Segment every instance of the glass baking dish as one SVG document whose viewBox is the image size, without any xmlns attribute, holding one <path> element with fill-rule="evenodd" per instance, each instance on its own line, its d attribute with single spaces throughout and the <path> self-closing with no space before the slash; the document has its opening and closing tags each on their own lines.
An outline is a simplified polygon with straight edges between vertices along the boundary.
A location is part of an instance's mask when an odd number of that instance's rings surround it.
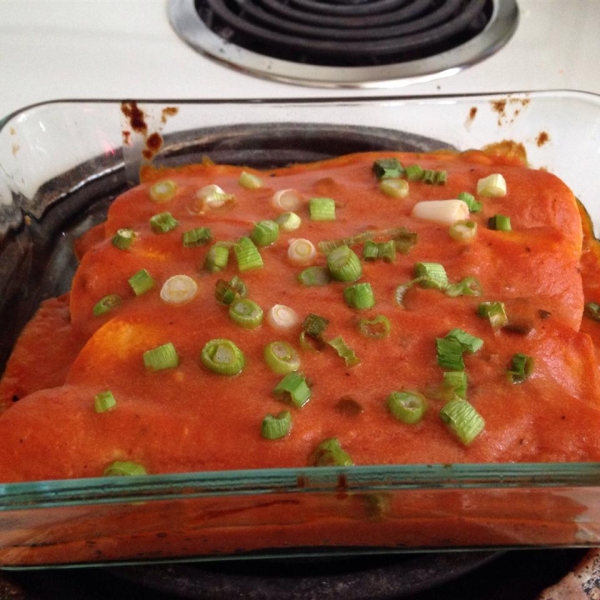
<svg viewBox="0 0 600 600">
<path fill-rule="evenodd" d="M 443 147 L 464 150 L 507 140 L 523 145 L 532 166 L 550 170 L 566 181 L 586 207 L 596 231 L 600 223 L 600 176 L 596 167 L 600 150 L 600 97 L 571 90 L 493 95 L 304 100 L 166 101 L 57 101 L 26 108 L 0 121 L 0 366 L 2 370 L 18 333 L 43 299 L 67 291 L 76 265 L 72 250 L 72 239 L 102 219 L 112 198 L 137 182 L 142 164 L 170 165 L 196 161 L 207 155 L 216 162 L 266 167 L 371 149 L 434 150 Z M 0 485 L 0 566 L 8 568 L 305 555 L 528 547 L 589 546 L 600 545 L 600 463 L 547 463 L 543 464 L 505 464 L 369 466 L 205 472 L 125 478 L 103 478 Z"/>
</svg>

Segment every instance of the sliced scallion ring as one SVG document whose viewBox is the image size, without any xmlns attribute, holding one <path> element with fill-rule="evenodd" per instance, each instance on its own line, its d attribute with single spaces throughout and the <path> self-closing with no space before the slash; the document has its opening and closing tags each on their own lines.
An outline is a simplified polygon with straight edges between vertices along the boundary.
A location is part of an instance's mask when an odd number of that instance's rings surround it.
<svg viewBox="0 0 600 600">
<path fill-rule="evenodd" d="M 362 266 L 358 257 L 350 247 L 344 244 L 331 251 L 327 256 L 327 265 L 333 278 L 340 281 L 349 282 L 353 282 L 359 279 L 362 274 Z"/>
<path fill-rule="evenodd" d="M 154 372 L 177 367 L 179 364 L 179 358 L 173 343 L 169 342 L 155 348 L 144 352 L 143 357 L 144 366 L 149 370 Z"/>
<path fill-rule="evenodd" d="M 485 421 L 475 408 L 466 400 L 458 398 L 447 403 L 440 411 L 440 418 L 454 435 L 465 445 L 469 445 L 482 432 L 485 427 Z"/>
<path fill-rule="evenodd" d="M 253 241 L 248 237 L 242 237 L 233 246 L 238 265 L 239 270 L 243 272 L 252 269 L 262 268 L 264 265 L 261 255 Z"/>
<path fill-rule="evenodd" d="M 497 214 L 488 219 L 488 228 L 492 230 L 503 231 L 511 231 L 512 229 L 510 217 L 505 215 Z"/>
<path fill-rule="evenodd" d="M 101 413 L 106 412 L 110 410 L 115 407 L 117 403 L 113 393 L 109 390 L 97 394 L 94 398 L 94 408 L 96 413 Z"/>
<path fill-rule="evenodd" d="M 309 199 L 309 211 L 311 220 L 316 221 L 332 221 L 336 219 L 336 211 L 335 202 L 332 198 L 324 197 L 317 197 Z"/>
<path fill-rule="evenodd" d="M 150 187 L 149 192 L 150 199 L 154 202 L 158 204 L 164 203 L 169 201 L 176 195 L 178 188 L 177 184 L 173 180 L 167 179 L 155 183 Z"/>
<path fill-rule="evenodd" d="M 302 206 L 302 198 L 296 190 L 292 189 L 283 189 L 285 190 L 280 190 L 274 193 L 271 203 L 274 208 L 284 211 L 296 211 Z"/>
<path fill-rule="evenodd" d="M 108 466 L 104 471 L 104 476 L 136 476 L 145 475 L 148 473 L 142 464 L 129 461 L 115 461 Z"/>
<path fill-rule="evenodd" d="M 344 450 L 337 438 L 328 438 L 319 444 L 313 453 L 312 461 L 315 466 L 321 466 L 325 467 L 330 466 L 352 466 L 354 463 L 349 453 Z"/>
<path fill-rule="evenodd" d="M 317 253 L 315 246 L 308 239 L 300 238 L 289 240 L 289 244 L 287 256 L 290 262 L 297 265 L 303 265 L 308 264 L 316 257 Z"/>
<path fill-rule="evenodd" d="M 394 157 L 386 158 L 375 160 L 372 167 L 373 172 L 378 180 L 383 180 L 393 178 L 398 178 L 402 176 L 404 172 L 403 165 Z"/>
<path fill-rule="evenodd" d="M 216 242 L 209 250 L 205 258 L 204 267 L 208 272 L 213 273 L 219 272 L 225 269 L 228 265 L 230 245 L 220 242 Z"/>
<path fill-rule="evenodd" d="M 325 330 L 329 323 L 329 320 L 321 316 L 310 312 L 304 320 L 302 326 L 303 331 L 309 336 L 315 339 L 321 339 Z"/>
<path fill-rule="evenodd" d="M 461 220 L 450 225 L 449 231 L 449 235 L 455 240 L 463 243 L 467 243 L 471 241 L 476 237 L 477 231 L 477 223 L 469 220 Z"/>
<path fill-rule="evenodd" d="M 511 359 L 511 365 L 507 371 L 507 375 L 510 381 L 515 384 L 523 383 L 529 377 L 533 371 L 534 365 L 534 359 L 530 356 L 520 353 L 515 353 Z"/>
<path fill-rule="evenodd" d="M 222 188 L 215 184 L 204 186 L 204 187 L 197 191 L 196 196 L 203 204 L 205 206 L 212 209 L 221 207 L 235 200 L 235 195 L 225 192 Z"/>
<path fill-rule="evenodd" d="M 600 322 L 600 304 L 593 302 L 589 302 L 585 304 L 584 311 L 584 316 L 594 321 Z"/>
<path fill-rule="evenodd" d="M 384 179 L 379 184 L 379 190 L 386 195 L 393 198 L 404 198 L 408 196 L 409 192 L 409 182 L 403 179 L 391 178 L 393 179 Z"/>
<path fill-rule="evenodd" d="M 187 303 L 195 297 L 198 287 L 195 281 L 190 277 L 186 275 L 176 275 L 169 278 L 163 285 L 160 292 L 160 298 L 165 302 L 169 304 L 176 305 Z"/>
<path fill-rule="evenodd" d="M 349 347 L 341 335 L 327 341 L 327 344 L 333 348 L 337 352 L 338 356 L 345 361 L 346 366 L 351 367 L 358 365 L 361 361 L 360 360 L 352 348 Z"/>
<path fill-rule="evenodd" d="M 445 291 L 446 295 L 450 297 L 467 296 L 478 296 L 482 295 L 483 291 L 479 280 L 473 277 L 467 277 L 457 283 L 449 284 Z"/>
<path fill-rule="evenodd" d="M 250 237 L 256 246 L 263 247 L 273 244 L 279 238 L 279 226 L 274 220 L 264 220 L 255 224 L 255 225 Z"/>
<path fill-rule="evenodd" d="M 111 311 L 122 304 L 122 299 L 119 295 L 115 294 L 109 294 L 98 301 L 92 310 L 93 316 L 100 316 L 107 313 Z"/>
<path fill-rule="evenodd" d="M 344 298 L 348 306 L 360 310 L 364 310 L 372 308 L 375 304 L 375 297 L 370 283 L 359 283 L 346 287 L 343 292 Z"/>
<path fill-rule="evenodd" d="M 493 329 L 495 330 L 508 325 L 508 318 L 505 309 L 504 303 L 499 301 L 490 301 L 479 304 L 477 314 L 480 316 L 488 319 Z"/>
<path fill-rule="evenodd" d="M 391 329 L 391 325 L 389 319 L 383 315 L 379 315 L 372 319 L 360 319 L 358 326 L 360 332 L 363 336 L 378 339 L 382 339 L 389 336 Z"/>
<path fill-rule="evenodd" d="M 284 341 L 274 341 L 266 345 L 264 351 L 264 358 L 266 363 L 273 372 L 280 375 L 284 375 L 291 372 L 296 371 L 300 368 L 300 358 L 296 350 L 288 343 Z"/>
<path fill-rule="evenodd" d="M 210 229 L 207 227 L 199 227 L 183 232 L 182 235 L 182 245 L 187 248 L 195 247 L 209 243 L 212 239 L 212 235 Z"/>
<path fill-rule="evenodd" d="M 436 338 L 437 362 L 439 366 L 453 371 L 464 370 L 465 367 L 463 357 L 463 347 L 461 343 L 455 339 L 441 338 Z"/>
<path fill-rule="evenodd" d="M 231 302 L 229 310 L 229 316 L 234 322 L 242 327 L 249 329 L 255 328 L 261 325 L 263 320 L 264 314 L 262 308 L 255 302 L 247 298 L 241 298 Z"/>
<path fill-rule="evenodd" d="M 457 195 L 458 199 L 466 203 L 471 213 L 481 211 L 482 205 L 481 203 L 477 201 L 473 195 L 467 192 L 462 192 Z"/>
<path fill-rule="evenodd" d="M 424 278 L 421 282 L 421 286 L 427 288 L 432 288 L 444 291 L 449 283 L 445 268 L 440 263 L 420 262 L 415 264 L 414 270 L 416 278 Z"/>
<path fill-rule="evenodd" d="M 287 374 L 277 385 L 273 391 L 275 397 L 288 401 L 298 408 L 302 408 L 310 399 L 311 395 L 311 391 L 304 376 L 300 373 L 294 371 Z"/>
<path fill-rule="evenodd" d="M 146 269 L 142 269 L 136 273 L 128 279 L 130 285 L 136 296 L 139 296 L 147 292 L 154 287 L 155 281 L 148 271 Z"/>
<path fill-rule="evenodd" d="M 462 347 L 465 352 L 474 353 L 480 350 L 484 343 L 482 339 L 472 335 L 459 328 L 454 328 L 445 337 L 448 339 L 457 341 Z"/>
<path fill-rule="evenodd" d="M 277 304 L 270 308 L 266 316 L 267 321 L 274 329 L 283 330 L 289 329 L 297 325 L 299 321 L 299 318 L 296 312 L 291 308 L 285 305 Z"/>
<path fill-rule="evenodd" d="M 170 212 L 163 212 L 152 216 L 150 219 L 150 226 L 153 232 L 158 234 L 162 234 L 170 232 L 178 226 L 179 222 L 174 218 Z"/>
<path fill-rule="evenodd" d="M 231 376 L 236 375 L 242 371 L 245 365 L 245 358 L 242 352 L 232 341 L 225 339 L 213 339 L 206 343 L 201 352 L 201 361 L 203 365 L 211 371 L 220 375 Z"/>
<path fill-rule="evenodd" d="M 285 212 L 277 217 L 275 221 L 279 226 L 280 230 L 287 232 L 290 232 L 298 229 L 302 222 L 301 218 L 297 214 L 293 212 Z"/>
<path fill-rule="evenodd" d="M 243 187 L 250 190 L 255 190 L 260 188 L 263 186 L 263 182 L 261 178 L 254 174 L 244 171 L 243 170 L 239 178 L 238 183 Z"/>
<path fill-rule="evenodd" d="M 447 400 L 451 400 L 457 397 L 459 398 L 466 399 L 466 397 L 468 382 L 466 372 L 461 370 L 462 371 L 447 371 L 443 373 L 442 391 Z"/>
<path fill-rule="evenodd" d="M 263 438 L 271 440 L 280 439 L 288 435 L 291 429 L 292 421 L 292 416 L 290 412 L 286 410 L 281 412 L 276 416 L 269 414 L 266 415 L 261 424 L 261 434 Z"/>
<path fill-rule="evenodd" d="M 112 239 L 112 244 L 121 250 L 129 250 L 134 242 L 136 235 L 135 231 L 131 229 L 127 228 L 120 228 L 115 234 Z"/>
<path fill-rule="evenodd" d="M 490 197 L 502 197 L 506 195 L 507 191 L 507 185 L 503 176 L 497 172 L 486 177 L 479 179 L 477 183 L 477 194 L 481 196 Z"/>
<path fill-rule="evenodd" d="M 321 286 L 329 284 L 331 282 L 331 278 L 328 268 L 321 266 L 312 266 L 305 269 L 300 273 L 298 275 L 299 282 L 306 286 Z"/>
<path fill-rule="evenodd" d="M 389 412 L 398 420 L 408 424 L 416 424 L 422 419 L 426 411 L 427 405 L 425 398 L 423 395 L 413 391 L 394 391 L 388 397 L 386 403 Z"/>
</svg>

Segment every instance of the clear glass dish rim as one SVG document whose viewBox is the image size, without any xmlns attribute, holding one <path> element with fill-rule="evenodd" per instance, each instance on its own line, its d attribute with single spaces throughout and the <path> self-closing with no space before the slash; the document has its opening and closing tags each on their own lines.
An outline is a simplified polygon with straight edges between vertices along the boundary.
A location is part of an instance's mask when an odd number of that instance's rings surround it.
<svg viewBox="0 0 600 600">
<path fill-rule="evenodd" d="M 350 468 L 338 467 L 313 467 L 195 472 L 124 478 L 92 478 L 0 484 L 0 512 L 24 509 L 172 499 L 205 496 L 280 493 L 296 493 L 345 491 L 415 490 L 432 489 L 523 489 L 588 487 L 600 489 L 600 462 L 576 463 L 486 463 L 354 466 Z M 458 94 L 354 96 L 299 98 L 273 98 L 195 99 L 154 98 L 140 99 L 97 98 L 93 99 L 76 98 L 56 99 L 28 105 L 0 118 L 0 132 L 14 119 L 37 108 L 55 105 L 119 105 L 125 102 L 135 101 L 141 105 L 232 105 L 241 104 L 264 105 L 346 105 L 365 106 L 389 102 L 443 102 L 451 100 L 478 100 L 484 102 L 492 99 L 523 96 L 533 99 L 563 99 L 586 100 L 600 105 L 600 94 L 572 89 L 548 89 Z"/>
</svg>

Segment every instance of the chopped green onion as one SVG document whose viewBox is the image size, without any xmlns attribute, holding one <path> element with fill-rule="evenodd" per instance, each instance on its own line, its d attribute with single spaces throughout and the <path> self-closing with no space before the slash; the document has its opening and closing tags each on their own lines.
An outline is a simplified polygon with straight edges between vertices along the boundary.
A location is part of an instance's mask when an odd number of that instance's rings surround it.
<svg viewBox="0 0 600 600">
<path fill-rule="evenodd" d="M 372 261 L 376 260 L 379 256 L 379 244 L 371 240 L 366 240 L 363 250 L 363 259 L 367 261 Z"/>
<path fill-rule="evenodd" d="M 229 284 L 236 292 L 241 298 L 247 296 L 248 291 L 245 283 L 238 275 L 234 275 L 229 282 Z"/>
<path fill-rule="evenodd" d="M 492 230 L 506 231 L 510 231 L 512 230 L 510 218 L 511 217 L 503 215 L 497 214 L 488 219 L 488 228 Z"/>
<path fill-rule="evenodd" d="M 261 325 L 264 317 L 263 310 L 258 304 L 247 298 L 241 298 L 230 304 L 229 313 L 230 318 L 237 324 L 245 328 L 252 329 Z"/>
<path fill-rule="evenodd" d="M 115 461 L 104 470 L 104 476 L 135 476 L 146 475 L 147 473 L 146 469 L 140 464 L 129 461 Z"/>
<path fill-rule="evenodd" d="M 136 234 L 134 230 L 126 228 L 123 228 L 118 230 L 115 234 L 112 239 L 112 244 L 121 250 L 129 250 L 131 247 L 136 236 Z"/>
<path fill-rule="evenodd" d="M 264 357 L 267 364 L 273 372 L 280 375 L 284 375 L 291 372 L 296 371 L 300 368 L 300 359 L 298 354 L 294 348 L 288 343 L 284 341 L 276 341 L 268 344 L 264 350 Z"/>
<path fill-rule="evenodd" d="M 507 325 L 508 323 L 508 318 L 505 309 L 504 303 L 497 301 L 493 301 L 489 302 L 484 302 L 479 304 L 477 314 L 480 316 L 488 319 L 493 329 L 498 329 Z"/>
<path fill-rule="evenodd" d="M 220 375 L 232 376 L 236 375 L 242 371 L 245 365 L 245 359 L 242 352 L 232 341 L 225 339 L 213 339 L 206 343 L 201 352 L 201 361 L 205 367 L 211 371 Z"/>
<path fill-rule="evenodd" d="M 176 305 L 183 304 L 193 299 L 197 292 L 197 284 L 192 278 L 186 275 L 175 275 L 168 279 L 163 285 L 160 292 L 160 298 L 165 302 Z"/>
<path fill-rule="evenodd" d="M 93 307 L 92 312 L 94 316 L 99 316 L 107 313 L 111 311 L 115 308 L 121 305 L 122 301 L 121 297 L 116 294 L 109 294 L 98 301 L 98 303 Z"/>
<path fill-rule="evenodd" d="M 507 186 L 504 178 L 499 172 L 478 180 L 477 185 L 477 194 L 481 196 L 490 197 L 501 197 L 506 195 L 507 191 Z"/>
<path fill-rule="evenodd" d="M 318 243 L 318 248 L 323 254 L 327 255 L 335 249 L 343 245 L 351 247 L 357 244 L 364 243 L 377 237 L 390 237 L 395 243 L 396 249 L 403 254 L 407 254 L 412 246 L 417 242 L 417 234 L 410 231 L 404 227 L 384 230 L 369 230 L 344 238 L 336 240 L 326 240 Z"/>
<path fill-rule="evenodd" d="M 328 268 L 321 266 L 312 266 L 303 270 L 298 276 L 298 280 L 304 285 L 309 287 L 312 286 L 320 286 L 327 285 L 332 280 Z"/>
<path fill-rule="evenodd" d="M 337 336 L 327 342 L 328 345 L 335 349 L 339 357 L 344 359 L 346 366 L 351 367 L 360 364 L 360 359 L 356 355 L 354 351 L 349 347 L 341 336 Z"/>
<path fill-rule="evenodd" d="M 267 321 L 274 329 L 283 330 L 289 329 L 297 325 L 299 318 L 296 312 L 291 308 L 285 305 L 280 304 L 276 304 L 267 312 Z"/>
<path fill-rule="evenodd" d="M 310 240 L 302 238 L 290 239 L 287 256 L 289 261 L 297 265 L 302 265 L 310 263 L 315 258 L 317 254 L 315 247 Z"/>
<path fill-rule="evenodd" d="M 467 192 L 462 192 L 457 195 L 458 199 L 466 203 L 468 207 L 470 212 L 479 212 L 482 207 L 482 203 L 478 202 L 473 195 Z"/>
<path fill-rule="evenodd" d="M 279 236 L 279 226 L 274 220 L 264 220 L 259 222 L 255 225 L 250 237 L 256 246 L 262 246 L 260 247 L 268 246 L 275 242 Z"/>
<path fill-rule="evenodd" d="M 411 214 L 414 217 L 446 225 L 450 225 L 458 221 L 463 221 L 469 219 L 469 209 L 466 203 L 458 199 L 451 199 L 447 200 L 428 200 L 417 202 L 413 207 Z"/>
<path fill-rule="evenodd" d="M 392 178 L 398 178 L 402 176 L 404 170 L 397 158 L 385 158 L 374 161 L 372 168 L 375 175 L 378 180 L 382 180 Z"/>
<path fill-rule="evenodd" d="M 115 398 L 111 391 L 107 390 L 98 394 L 94 398 L 94 408 L 96 413 L 101 413 L 106 412 L 110 410 L 115 407 L 117 403 Z"/>
<path fill-rule="evenodd" d="M 313 454 L 313 464 L 316 466 L 321 466 L 325 467 L 330 466 L 351 466 L 354 464 L 352 459 L 348 453 L 342 448 L 338 439 L 336 438 L 329 438 L 320 443 L 315 450 Z"/>
<path fill-rule="evenodd" d="M 347 287 L 343 291 L 344 298 L 348 306 L 360 310 L 371 309 L 375 303 L 375 298 L 370 283 L 358 283 Z"/>
<path fill-rule="evenodd" d="M 437 362 L 439 366 L 453 371 L 464 370 L 465 367 L 463 359 L 463 347 L 461 343 L 455 339 L 441 338 L 436 338 Z"/>
<path fill-rule="evenodd" d="M 145 293 L 154 287 L 155 281 L 148 271 L 146 269 L 142 269 L 136 273 L 128 279 L 128 281 L 136 296 L 139 296 Z"/>
<path fill-rule="evenodd" d="M 240 176 L 238 182 L 241 186 L 247 189 L 253 190 L 261 188 L 263 185 L 261 178 L 256 175 L 249 173 L 243 170 Z"/>
<path fill-rule="evenodd" d="M 379 315 L 372 319 L 361 319 L 358 325 L 360 333 L 364 336 L 377 339 L 381 339 L 389 336 L 391 329 L 391 325 L 389 319 L 383 315 Z"/>
<path fill-rule="evenodd" d="M 196 197 L 202 201 L 204 205 L 208 206 L 210 208 L 219 208 L 235 200 L 235 195 L 227 193 L 221 188 L 215 184 L 211 184 L 202 188 L 196 193 Z"/>
<path fill-rule="evenodd" d="M 395 291 L 395 298 L 396 302 L 399 306 L 404 307 L 404 299 L 407 293 L 415 284 L 419 283 L 425 279 L 424 277 L 420 277 L 409 281 L 398 286 Z"/>
<path fill-rule="evenodd" d="M 143 357 L 144 366 L 151 371 L 158 371 L 177 367 L 179 364 L 179 359 L 174 345 L 170 342 L 165 344 L 144 352 Z"/>
<path fill-rule="evenodd" d="M 467 277 L 457 283 L 451 284 L 450 283 L 445 292 L 449 297 L 466 296 L 480 296 L 483 292 L 480 282 L 475 277 Z"/>
<path fill-rule="evenodd" d="M 302 329 L 306 334 L 314 339 L 321 340 L 325 330 L 329 323 L 329 320 L 321 316 L 311 313 L 309 313 L 302 323 Z"/>
<path fill-rule="evenodd" d="M 414 391 L 401 391 L 403 392 L 394 391 L 388 397 L 386 403 L 388 409 L 393 416 L 398 420 L 408 424 L 417 424 L 423 417 L 427 406 L 426 401 L 424 396 Z"/>
<path fill-rule="evenodd" d="M 155 215 L 150 218 L 150 225 L 153 232 L 159 234 L 167 233 L 177 227 L 179 223 L 169 212 L 164 212 Z"/>
<path fill-rule="evenodd" d="M 312 198 L 309 201 L 309 211 L 311 220 L 318 221 L 330 221 L 336 219 L 335 210 L 336 209 L 334 200 L 330 198 L 322 197 Z"/>
<path fill-rule="evenodd" d="M 234 251 L 237 261 L 239 270 L 243 272 L 251 269 L 262 268 L 264 265 L 261 255 L 254 243 L 249 237 L 242 237 L 234 245 Z"/>
<path fill-rule="evenodd" d="M 484 344 L 483 340 L 472 335 L 459 328 L 454 328 L 445 337 L 448 339 L 456 341 L 460 344 L 465 352 L 474 353 L 478 351 Z"/>
<path fill-rule="evenodd" d="M 379 259 L 383 260 L 385 262 L 394 262 L 396 258 L 396 246 L 394 241 L 392 240 L 385 242 L 378 243 L 371 240 L 367 240 L 363 249 L 363 258 L 368 261 L 373 261 Z"/>
<path fill-rule="evenodd" d="M 584 311 L 584 316 L 600 323 L 600 304 L 593 302 L 589 302 L 585 304 Z"/>
<path fill-rule="evenodd" d="M 473 221 L 465 220 L 455 222 L 450 226 L 449 231 L 450 236 L 455 240 L 461 242 L 469 242 L 473 240 L 477 233 L 477 223 Z"/>
<path fill-rule="evenodd" d="M 519 384 L 524 382 L 529 377 L 533 371 L 534 365 L 534 359 L 530 356 L 520 353 L 518 353 L 513 355 L 510 366 L 507 372 L 510 381 L 515 384 Z"/>
<path fill-rule="evenodd" d="M 397 198 L 404 198 L 408 196 L 409 192 L 409 184 L 406 180 L 402 179 L 397 179 L 393 178 L 391 179 L 386 179 L 382 180 L 379 184 L 379 188 L 381 192 L 390 197 Z"/>
<path fill-rule="evenodd" d="M 423 168 L 416 164 L 414 165 L 410 165 L 405 168 L 405 172 L 406 178 L 410 181 L 420 181 L 423 177 L 424 172 Z"/>
<path fill-rule="evenodd" d="M 292 417 L 290 412 L 286 410 L 281 412 L 276 416 L 269 414 L 266 415 L 261 424 L 261 434 L 265 439 L 274 440 L 282 438 L 290 433 L 292 422 Z"/>
<path fill-rule="evenodd" d="M 210 229 L 206 227 L 199 227 L 191 230 L 186 231 L 182 233 L 182 245 L 187 248 L 195 247 L 209 243 L 212 239 L 212 235 Z"/>
<path fill-rule="evenodd" d="M 149 191 L 150 199 L 156 203 L 164 203 L 172 199 L 176 195 L 178 188 L 177 184 L 172 180 L 163 180 L 152 185 Z"/>
<path fill-rule="evenodd" d="M 415 264 L 414 271 L 416 278 L 425 278 L 420 282 L 422 287 L 438 289 L 443 291 L 448 287 L 449 283 L 445 268 L 440 263 L 420 262 Z"/>
<path fill-rule="evenodd" d="M 204 268 L 211 273 L 215 273 L 224 270 L 227 266 L 229 258 L 229 245 L 221 242 L 216 242 L 209 250 L 205 259 Z"/>
<path fill-rule="evenodd" d="M 300 208 L 302 204 L 302 200 L 298 192 L 292 189 L 283 189 L 285 190 L 280 190 L 274 193 L 271 203 L 274 208 L 286 211 L 294 211 Z"/>
<path fill-rule="evenodd" d="M 311 391 L 304 376 L 300 373 L 296 372 L 289 372 L 277 385 L 273 391 L 275 397 L 288 401 L 298 408 L 303 407 L 310 399 L 311 395 Z"/>
<path fill-rule="evenodd" d="M 434 185 L 444 185 L 447 183 L 447 179 L 448 175 L 446 170 L 443 170 L 439 171 L 435 171 L 434 179 L 433 181 Z"/>
<path fill-rule="evenodd" d="M 287 232 L 296 230 L 300 227 L 301 223 L 301 219 L 296 213 L 292 212 L 285 212 L 277 217 L 275 221 L 279 226 L 280 230 Z"/>
<path fill-rule="evenodd" d="M 247 289 L 245 283 L 237 276 L 235 276 L 228 282 L 222 279 L 218 280 L 215 285 L 215 296 L 218 302 L 225 305 L 230 305 L 237 297 L 245 297 L 247 294 Z"/>
<path fill-rule="evenodd" d="M 456 397 L 464 399 L 466 398 L 468 383 L 466 372 L 462 370 L 457 371 L 447 371 L 443 373 L 443 379 L 442 388 L 449 400 L 453 399 Z"/>
<path fill-rule="evenodd" d="M 440 418 L 455 436 L 456 435 L 463 444 L 468 445 L 482 432 L 485 426 L 485 420 L 467 400 L 457 398 L 446 404 L 440 411 Z"/>
<path fill-rule="evenodd" d="M 349 282 L 355 281 L 361 277 L 362 273 L 362 266 L 358 257 L 348 245 L 341 245 L 330 252 L 327 256 L 327 265 L 333 278 L 340 281 Z"/>
<path fill-rule="evenodd" d="M 433 185 L 435 180 L 436 172 L 436 171 L 428 169 L 425 169 L 423 172 L 422 179 L 423 183 L 431 185 Z"/>
</svg>

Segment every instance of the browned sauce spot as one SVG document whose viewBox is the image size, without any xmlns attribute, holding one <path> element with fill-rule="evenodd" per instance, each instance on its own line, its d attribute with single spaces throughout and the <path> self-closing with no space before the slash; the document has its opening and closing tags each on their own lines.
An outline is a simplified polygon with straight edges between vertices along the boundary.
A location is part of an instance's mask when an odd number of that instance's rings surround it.
<svg viewBox="0 0 600 600">
<path fill-rule="evenodd" d="M 179 109 L 176 107 L 165 107 L 162 111 L 161 117 L 161 121 L 164 125 L 167 121 L 168 117 L 177 115 Z"/>
<path fill-rule="evenodd" d="M 545 131 L 541 131 L 543 132 L 540 132 L 536 140 L 537 146 L 540 147 L 544 145 L 548 142 L 549 142 L 550 138 L 549 134 Z"/>
<path fill-rule="evenodd" d="M 155 132 L 148 137 L 146 141 L 146 147 L 142 153 L 144 157 L 149 160 L 159 151 L 162 146 L 163 142 L 163 138 L 160 134 Z"/>
<path fill-rule="evenodd" d="M 500 117 L 504 117 L 507 103 L 507 102 L 506 98 L 501 100 L 495 100 L 491 102 L 492 108 L 493 111 L 497 112 Z"/>
<path fill-rule="evenodd" d="M 491 144 L 485 147 L 483 150 L 487 155 L 497 157 L 503 157 L 512 159 L 516 159 L 525 164 L 527 161 L 527 154 L 524 145 L 511 140 L 503 140 L 503 141 Z"/>
<path fill-rule="evenodd" d="M 147 126 L 144 113 L 138 106 L 136 102 L 133 101 L 129 102 L 123 102 L 121 106 L 121 110 L 123 114 L 129 121 L 132 130 L 136 131 L 143 134 L 147 133 Z"/>
<path fill-rule="evenodd" d="M 469 120 L 472 121 L 474 120 L 477 114 L 478 110 L 478 108 L 476 107 L 471 107 L 470 111 L 469 112 Z"/>
</svg>

